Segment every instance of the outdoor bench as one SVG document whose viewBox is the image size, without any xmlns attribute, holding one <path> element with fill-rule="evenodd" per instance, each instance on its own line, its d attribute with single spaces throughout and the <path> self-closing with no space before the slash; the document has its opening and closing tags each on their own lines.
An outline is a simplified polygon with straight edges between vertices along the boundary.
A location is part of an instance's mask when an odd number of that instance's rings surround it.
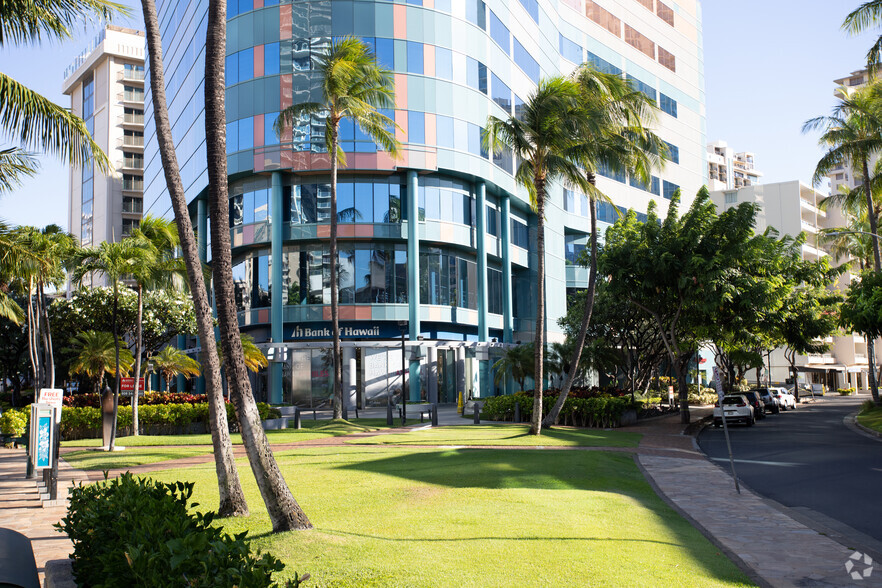
<svg viewBox="0 0 882 588">
<path fill-rule="evenodd" d="M 428 416 L 431 422 L 433 406 L 432 404 L 425 403 L 423 404 L 408 404 L 406 405 L 408 413 L 414 414 L 418 411 L 420 414 L 420 423 L 424 422 L 424 416 Z M 402 416 L 402 404 L 396 404 L 400 419 Z"/>
</svg>

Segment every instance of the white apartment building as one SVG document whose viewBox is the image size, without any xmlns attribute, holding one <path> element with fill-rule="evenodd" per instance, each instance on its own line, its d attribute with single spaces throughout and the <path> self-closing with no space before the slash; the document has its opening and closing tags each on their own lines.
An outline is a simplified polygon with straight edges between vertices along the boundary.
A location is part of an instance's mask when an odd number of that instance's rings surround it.
<svg viewBox="0 0 882 588">
<path fill-rule="evenodd" d="M 724 141 L 716 141 L 707 145 L 708 179 L 708 186 L 711 191 L 733 189 L 759 184 L 763 174 L 755 169 L 753 152 L 736 152 Z"/>
<path fill-rule="evenodd" d="M 796 236 L 803 231 L 807 238 L 802 247 L 803 260 L 816 260 L 829 255 L 819 237 L 820 229 L 841 226 L 845 223 L 841 211 L 836 207 L 830 207 L 825 211 L 819 207 L 826 195 L 798 181 L 786 182 L 747 186 L 737 189 L 718 190 L 711 193 L 712 199 L 720 212 L 745 202 L 756 203 L 761 207 L 757 218 L 756 232 L 762 232 L 768 227 L 773 227 L 783 235 Z M 823 383 L 829 390 L 852 386 L 862 390 L 868 387 L 867 371 L 868 367 L 866 343 L 862 336 L 849 333 L 827 338 L 831 348 L 823 354 L 797 357 L 800 383 Z M 785 358 L 783 349 L 776 349 L 770 357 L 772 382 L 784 382 L 790 377 L 789 364 Z M 851 277 L 845 274 L 836 286 L 845 289 Z"/>
<path fill-rule="evenodd" d="M 143 32 L 107 25 L 81 55 L 77 57 L 64 73 L 63 92 L 71 98 L 71 111 L 84 120 L 94 139 L 109 157 L 114 171 L 105 177 L 95 166 L 71 167 L 69 181 L 69 229 L 84 246 L 96 245 L 103 241 L 118 241 L 138 226 L 142 215 L 144 152 L 144 82 L 145 42 Z"/>
</svg>

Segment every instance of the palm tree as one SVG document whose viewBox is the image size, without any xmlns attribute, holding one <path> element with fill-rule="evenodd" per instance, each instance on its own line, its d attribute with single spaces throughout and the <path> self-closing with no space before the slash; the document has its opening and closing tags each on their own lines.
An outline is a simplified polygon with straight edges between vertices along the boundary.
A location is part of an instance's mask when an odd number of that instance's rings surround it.
<svg viewBox="0 0 882 588">
<path fill-rule="evenodd" d="M 78 354 L 71 364 L 71 373 L 78 374 L 83 374 L 95 381 L 95 393 L 100 395 L 102 382 L 107 371 L 115 376 L 118 365 L 121 370 L 127 373 L 131 370 L 133 361 L 132 355 L 127 348 L 119 349 L 114 343 L 114 338 L 111 333 L 89 330 L 78 334 L 73 341 L 74 347 L 69 350 Z M 117 351 L 119 351 L 117 364 Z"/>
<path fill-rule="evenodd" d="M 852 91 L 842 86 L 838 91 L 840 101 L 834 108 L 832 115 L 817 117 L 805 122 L 802 129 L 804 133 L 816 130 L 823 130 L 819 144 L 828 149 L 818 163 L 813 176 L 813 182 L 817 184 L 836 168 L 850 164 L 860 168 L 866 209 L 870 212 L 868 217 L 872 234 L 877 234 L 877 220 L 871 186 L 871 176 L 869 170 L 869 162 L 882 151 L 882 87 L 876 84 Z M 876 272 L 882 271 L 878 239 L 873 237 L 874 268 Z"/>
<path fill-rule="evenodd" d="M 185 275 L 186 271 L 182 259 L 175 256 L 176 250 L 180 243 L 177 229 L 173 221 L 147 214 L 140 222 L 139 228 L 134 231 L 131 238 L 153 253 L 151 257 L 145 264 L 134 267 L 132 272 L 138 296 L 138 304 L 135 349 L 135 373 L 141 374 L 141 363 L 143 351 L 143 329 L 142 325 L 144 292 L 146 288 L 175 288 L 177 284 L 176 278 Z M 135 378 L 132 403 L 133 415 L 133 436 L 139 435 L 138 410 L 139 379 Z"/>
<path fill-rule="evenodd" d="M 342 371 L 339 324 L 337 261 L 337 171 L 339 165 L 345 165 L 345 155 L 339 144 L 339 124 L 345 118 L 350 119 L 379 145 L 393 156 L 397 155 L 399 145 L 394 135 L 394 122 L 377 109 L 394 107 L 394 81 L 392 73 L 378 66 L 375 56 L 363 42 L 353 37 L 341 37 L 333 40 L 325 54 L 317 57 L 314 66 L 321 81 L 321 101 L 295 104 L 281 112 L 275 124 L 277 134 L 305 116 L 322 115 L 326 118 L 325 140 L 330 156 L 331 175 L 330 216 L 330 241 L 331 327 L 333 339 L 334 419 L 342 419 Z"/>
<path fill-rule="evenodd" d="M 189 377 L 199 376 L 201 372 L 201 367 L 197 361 L 191 358 L 182 351 L 170 346 L 166 346 L 152 358 L 152 362 L 154 369 L 162 374 L 166 382 L 166 390 L 170 392 L 171 379 L 180 374 Z"/>
<path fill-rule="evenodd" d="M 533 360 L 534 356 L 532 342 L 507 348 L 503 352 L 502 357 L 494 363 L 492 367 L 495 371 L 494 382 L 497 386 L 502 383 L 506 377 L 510 376 L 520 384 L 520 390 L 525 390 L 525 380 L 534 374 Z"/>
<path fill-rule="evenodd" d="M 256 345 L 252 336 L 246 334 L 242 334 L 241 339 L 245 364 L 249 371 L 256 373 L 262 368 L 268 367 L 269 363 L 266 357 L 263 353 Z M 223 365 L 223 357 L 220 340 L 217 344 L 218 355 Z"/>
<path fill-rule="evenodd" d="M 244 447 L 275 532 L 312 528 L 311 523 L 293 496 L 278 466 L 262 426 L 245 365 L 236 309 L 232 266 L 229 218 L 229 201 L 225 134 L 226 116 L 225 108 L 226 0 L 209 0 L 205 52 L 205 121 L 208 185 L 207 194 L 210 219 L 212 262 L 216 306 L 222 346 L 226 360 L 225 371 L 236 411 Z M 176 214 L 186 215 L 187 211 L 175 204 Z M 274 222 L 281 222 L 281 213 L 274 212 Z M 202 348 L 214 347 L 203 343 Z M 213 338 L 202 338 L 204 343 Z"/>
<path fill-rule="evenodd" d="M 569 366 L 579 366 L 595 301 L 598 250 L 596 216 L 597 199 L 609 201 L 608 197 L 596 188 L 596 175 L 601 168 L 622 173 L 628 173 L 646 186 L 650 185 L 652 169 L 662 168 L 662 158 L 667 155 L 667 149 L 663 141 L 647 128 L 654 123 L 657 109 L 656 103 L 642 92 L 636 89 L 621 75 L 601 73 L 585 63 L 574 72 L 573 78 L 580 88 L 583 115 L 580 120 L 583 126 L 580 131 L 582 143 L 581 163 L 587 172 L 590 230 L 589 280 L 579 333 L 573 343 Z M 557 424 L 560 412 L 574 382 L 578 370 L 569 370 L 554 406 L 542 422 L 545 427 Z"/>
<path fill-rule="evenodd" d="M 193 300 L 199 338 L 202 342 L 214 340 L 214 324 L 197 243 L 191 222 L 172 135 L 167 106 L 161 39 L 154 0 L 142 0 L 142 4 L 149 61 L 150 83 L 157 143 L 178 232 L 182 255 L 186 266 L 188 286 Z M 219 360 L 214 346 L 202 345 L 200 355 L 209 406 L 209 419 L 219 496 L 218 516 L 248 516 L 249 511 L 239 479 L 230 441 L 226 407 L 224 402 Z M 229 209 L 225 202 L 223 210 Z"/>
<path fill-rule="evenodd" d="M 93 161 L 104 174 L 112 170 L 108 157 L 92 139 L 82 119 L 4 74 L 0 71 L 0 131 L 17 139 L 21 145 L 0 150 L 0 191 L 8 189 L 26 176 L 33 175 L 38 168 L 37 161 L 28 150 L 37 149 L 58 156 L 74 166 L 81 167 Z M 127 15 L 130 11 L 122 5 L 104 0 L 78 0 L 74 2 L 61 2 L 53 0 L 36 0 L 28 2 L 15 1 L 0 3 L 0 46 L 37 43 L 47 40 L 63 41 L 71 37 L 71 28 L 96 17 L 108 21 L 115 13 Z"/>
<path fill-rule="evenodd" d="M 861 33 L 873 26 L 879 25 L 882 21 L 882 0 L 868 0 L 848 14 L 842 26 L 843 30 L 852 35 L 856 35 Z M 871 47 L 867 54 L 867 62 L 868 68 L 872 74 L 878 66 L 882 55 L 882 35 L 881 35 Z"/>
<path fill-rule="evenodd" d="M 98 246 L 77 251 L 73 257 L 73 280 L 80 284 L 85 276 L 94 272 L 102 274 L 111 282 L 113 290 L 113 301 L 112 314 L 114 343 L 118 348 L 119 336 L 117 323 L 120 280 L 131 273 L 137 268 L 153 262 L 153 253 L 131 238 L 115 243 L 103 242 Z M 108 450 L 113 452 L 115 444 L 120 386 L 119 355 L 117 351 L 117 367 L 114 371 L 115 379 L 113 406 L 114 415 Z"/>
<path fill-rule="evenodd" d="M 579 85 L 570 78 L 557 76 L 541 80 L 538 87 L 525 102 L 521 118 L 510 116 L 505 121 L 489 115 L 483 137 L 484 145 L 496 153 L 509 148 L 520 162 L 515 174 L 516 180 L 528 190 L 532 207 L 537 216 L 537 303 L 534 346 L 535 382 L 533 414 L 531 421 L 530 434 L 541 435 L 542 417 L 543 359 L 545 343 L 545 209 L 548 183 L 560 180 L 587 190 L 587 181 L 582 169 L 582 148 L 581 129 L 585 126 Z"/>
</svg>

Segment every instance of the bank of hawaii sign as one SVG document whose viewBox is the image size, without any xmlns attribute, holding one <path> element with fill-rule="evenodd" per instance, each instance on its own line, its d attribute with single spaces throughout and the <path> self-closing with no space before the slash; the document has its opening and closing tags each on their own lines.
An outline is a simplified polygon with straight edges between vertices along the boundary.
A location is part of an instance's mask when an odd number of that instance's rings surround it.
<svg viewBox="0 0 882 588">
<path fill-rule="evenodd" d="M 292 337 L 296 339 L 313 338 L 332 338 L 332 333 L 331 328 L 327 327 L 318 327 L 316 328 L 297 326 L 293 328 Z M 379 326 L 375 326 L 355 327 L 348 326 L 340 328 L 340 333 L 341 337 L 381 337 L 381 330 Z"/>
</svg>

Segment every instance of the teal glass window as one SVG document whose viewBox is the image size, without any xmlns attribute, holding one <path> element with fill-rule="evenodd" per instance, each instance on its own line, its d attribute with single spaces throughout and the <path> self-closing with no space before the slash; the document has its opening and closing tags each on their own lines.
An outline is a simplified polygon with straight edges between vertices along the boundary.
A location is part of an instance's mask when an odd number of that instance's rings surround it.
<svg viewBox="0 0 882 588">
<path fill-rule="evenodd" d="M 515 37 L 513 43 L 514 48 L 513 53 L 514 61 L 523 72 L 529 76 L 534 83 L 538 84 L 540 77 L 540 69 L 539 65 L 536 61 Z"/>
<path fill-rule="evenodd" d="M 466 17 L 468 21 L 486 31 L 486 8 L 483 0 L 466 0 Z"/>
<path fill-rule="evenodd" d="M 620 75 L 622 74 L 622 70 L 589 51 L 587 53 L 587 62 L 598 71 L 609 74 Z"/>
<path fill-rule="evenodd" d="M 280 74 L 280 46 L 278 42 L 264 45 L 264 76 L 275 75 Z"/>
</svg>

